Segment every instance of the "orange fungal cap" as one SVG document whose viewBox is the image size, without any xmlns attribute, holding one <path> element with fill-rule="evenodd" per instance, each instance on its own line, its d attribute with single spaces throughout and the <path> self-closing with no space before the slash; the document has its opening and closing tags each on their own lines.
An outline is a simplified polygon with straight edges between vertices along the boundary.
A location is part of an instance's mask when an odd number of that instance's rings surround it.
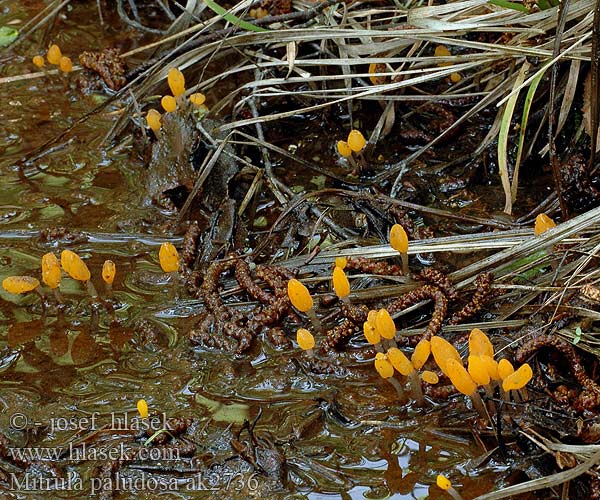
<svg viewBox="0 0 600 500">
<path fill-rule="evenodd" d="M 446 363 L 447 376 L 449 377 L 451 381 L 458 391 L 465 395 L 470 396 L 475 393 L 477 386 L 472 378 L 462 364 L 462 363 L 454 359 L 448 359 Z"/>
<path fill-rule="evenodd" d="M 452 486 L 450 480 L 441 474 L 437 476 L 436 481 L 437 486 L 441 489 L 445 491 L 449 490 Z"/>
<path fill-rule="evenodd" d="M 395 339 L 396 328 L 395 324 L 388 311 L 384 308 L 378 311 L 376 316 L 375 323 L 375 328 L 381 337 L 388 339 Z"/>
<path fill-rule="evenodd" d="M 185 79 L 183 73 L 178 69 L 173 67 L 169 69 L 168 76 L 168 84 L 173 96 L 177 97 L 181 95 L 185 92 Z"/>
<path fill-rule="evenodd" d="M 40 68 L 44 67 L 45 63 L 44 57 L 40 55 L 37 55 L 32 58 L 32 62 L 36 67 Z"/>
<path fill-rule="evenodd" d="M 332 277 L 334 290 L 336 294 L 339 298 L 343 298 L 347 297 L 350 293 L 350 284 L 348 279 L 345 273 L 342 268 L 335 266 Z"/>
<path fill-rule="evenodd" d="M 62 274 L 59 262 L 57 258 L 53 253 L 50 252 L 43 255 L 41 263 L 42 271 L 42 281 L 48 286 L 53 289 L 58 287 L 60 283 Z"/>
<path fill-rule="evenodd" d="M 305 313 L 313 307 L 313 300 L 308 290 L 301 282 L 296 279 L 292 279 L 288 281 L 287 288 L 288 297 L 293 306 L 300 311 Z"/>
<path fill-rule="evenodd" d="M 533 375 L 532 369 L 527 362 L 519 367 L 515 372 L 507 376 L 503 381 L 502 386 L 504 391 L 517 390 L 521 389 L 527 385 L 531 379 Z"/>
<path fill-rule="evenodd" d="M 395 347 L 387 349 L 387 355 L 389 360 L 394 368 L 400 373 L 405 376 L 407 376 L 413 372 L 414 372 L 414 368 L 411 362 L 401 350 Z"/>
<path fill-rule="evenodd" d="M 362 133 L 358 130 L 354 129 L 350 131 L 347 139 L 347 143 L 350 149 L 354 152 L 360 152 L 364 148 L 366 144 L 366 140 Z"/>
<path fill-rule="evenodd" d="M 190 95 L 189 99 L 192 105 L 196 107 L 198 107 L 204 104 L 206 100 L 206 96 L 202 93 L 194 93 Z"/>
<path fill-rule="evenodd" d="M 116 273 L 116 267 L 115 263 L 111 260 L 107 260 L 103 263 L 102 272 L 102 277 L 105 283 L 112 284 L 114 280 Z"/>
<path fill-rule="evenodd" d="M 439 382 L 439 378 L 437 374 L 432 371 L 426 370 L 421 373 L 421 379 L 425 382 L 431 385 L 435 385 Z"/>
<path fill-rule="evenodd" d="M 363 332 L 366 339 L 370 344 L 374 345 L 380 343 L 381 337 L 374 327 L 367 321 L 363 323 Z"/>
<path fill-rule="evenodd" d="M 485 365 L 491 380 L 497 381 L 501 380 L 498 371 L 498 363 L 494 359 L 489 356 L 485 355 L 480 355 L 481 360 Z"/>
<path fill-rule="evenodd" d="M 390 240 L 390 244 L 394 250 L 400 253 L 407 253 L 409 244 L 407 234 L 403 227 L 399 224 L 394 224 L 390 230 L 389 238 Z"/>
<path fill-rule="evenodd" d="M 89 269 L 82 259 L 75 253 L 70 250 L 63 250 L 61 253 L 61 264 L 63 269 L 74 279 L 80 281 L 88 281 L 91 276 Z"/>
<path fill-rule="evenodd" d="M 377 311 L 375 310 L 369 310 L 367 317 L 367 322 L 370 324 L 375 328 L 376 324 Z"/>
<path fill-rule="evenodd" d="M 480 385 L 488 385 L 490 382 L 490 376 L 487 364 L 483 360 L 481 356 L 477 355 L 470 355 L 468 358 L 468 372 L 471 376 L 474 382 Z"/>
<path fill-rule="evenodd" d="M 503 380 L 514 372 L 514 368 L 510 361 L 504 358 L 498 362 L 498 374 L 501 380 Z"/>
<path fill-rule="evenodd" d="M 345 257 L 336 257 L 335 262 L 335 267 L 338 267 L 344 270 L 347 264 L 347 258 Z"/>
<path fill-rule="evenodd" d="M 308 330 L 300 327 L 297 331 L 296 338 L 298 344 L 301 349 L 305 350 L 309 350 L 315 348 L 315 340 L 313 335 Z"/>
<path fill-rule="evenodd" d="M 469 347 L 469 353 L 472 355 L 486 355 L 493 358 L 494 354 L 494 349 L 488 337 L 481 329 L 475 328 L 470 333 L 468 341 Z"/>
<path fill-rule="evenodd" d="M 40 284 L 39 280 L 33 277 L 27 276 L 9 276 L 2 281 L 2 287 L 8 292 L 12 294 L 23 294 L 33 290 L 37 288 Z"/>
<path fill-rule="evenodd" d="M 60 64 L 60 60 L 62 56 L 62 53 L 58 45 L 54 44 L 49 47 L 49 48 L 46 56 L 49 63 L 54 65 L 58 65 Z"/>
<path fill-rule="evenodd" d="M 392 377 L 394 373 L 394 367 L 383 353 L 377 353 L 376 358 L 374 364 L 377 371 L 382 378 L 387 379 Z"/>
<path fill-rule="evenodd" d="M 161 114 L 155 109 L 150 109 L 146 115 L 146 120 L 148 127 L 152 129 L 156 134 L 160 129 L 162 124 L 161 121 Z"/>
<path fill-rule="evenodd" d="M 166 95 L 161 98 L 161 105 L 163 109 L 167 112 L 174 112 L 177 108 L 177 104 L 176 100 L 173 96 L 167 95 Z"/>
<path fill-rule="evenodd" d="M 338 152 L 342 157 L 347 158 L 351 156 L 352 154 L 352 150 L 346 141 L 339 140 L 337 143 L 337 148 Z"/>
<path fill-rule="evenodd" d="M 426 339 L 422 339 L 416 346 L 411 357 L 412 363 L 415 369 L 420 370 L 426 362 L 430 355 L 431 351 L 431 343 Z"/>
<path fill-rule="evenodd" d="M 433 336 L 430 341 L 431 347 L 431 352 L 437 364 L 443 373 L 447 376 L 446 364 L 448 360 L 453 359 L 461 364 L 461 359 L 457 350 L 446 340 L 438 336 Z"/>
<path fill-rule="evenodd" d="M 161 267 L 163 271 L 167 273 L 177 271 L 179 268 L 179 255 L 177 250 L 174 245 L 169 242 L 163 242 L 159 250 L 159 262 Z"/>
<path fill-rule="evenodd" d="M 146 403 L 145 399 L 139 399 L 137 403 L 137 409 L 139 413 L 141 418 L 147 418 L 149 414 L 147 402 Z"/>
<path fill-rule="evenodd" d="M 534 235 L 539 235 L 550 229 L 555 227 L 556 223 L 549 217 L 543 213 L 539 213 L 535 220 L 534 229 Z"/>
<path fill-rule="evenodd" d="M 69 57 L 65 56 L 62 56 L 59 61 L 59 68 L 62 72 L 67 73 L 72 71 L 73 70 L 73 66 L 72 61 Z"/>
</svg>

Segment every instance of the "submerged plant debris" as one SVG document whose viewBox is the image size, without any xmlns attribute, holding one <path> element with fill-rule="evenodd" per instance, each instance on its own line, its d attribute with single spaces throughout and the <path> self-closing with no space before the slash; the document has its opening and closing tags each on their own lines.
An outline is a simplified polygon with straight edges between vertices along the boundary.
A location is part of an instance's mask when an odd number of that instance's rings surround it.
<svg viewBox="0 0 600 500">
<path fill-rule="evenodd" d="M 598 371 L 600 180 L 598 176 L 599 74 L 599 2 L 519 2 L 496 0 L 411 2 L 259 1 L 226 2 L 7 0 L 0 15 L 0 90 L 4 104 L 0 143 L 0 497 L 10 499 L 80 498 L 285 499 L 600 499 L 600 375 Z"/>
</svg>

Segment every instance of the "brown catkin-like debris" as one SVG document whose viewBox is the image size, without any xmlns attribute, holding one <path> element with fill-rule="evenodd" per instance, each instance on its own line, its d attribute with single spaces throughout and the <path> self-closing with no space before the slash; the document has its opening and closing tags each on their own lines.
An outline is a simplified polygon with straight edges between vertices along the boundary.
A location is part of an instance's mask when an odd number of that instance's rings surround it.
<svg viewBox="0 0 600 500">
<path fill-rule="evenodd" d="M 420 273 L 420 277 L 425 281 L 439 288 L 444 294 L 449 301 L 453 301 L 457 298 L 457 294 L 456 290 L 453 285 L 445 274 L 438 270 L 430 268 L 424 268 Z"/>
<path fill-rule="evenodd" d="M 200 229 L 197 221 L 193 221 L 187 229 L 183 239 L 181 254 L 181 258 L 185 266 L 190 269 L 192 268 L 196 259 L 198 242 L 199 241 Z"/>
<path fill-rule="evenodd" d="M 470 301 L 460 310 L 454 313 L 448 322 L 448 324 L 454 325 L 460 323 L 473 316 L 483 309 L 490 296 L 492 290 L 491 287 L 493 279 L 493 275 L 490 273 L 481 273 L 474 281 L 475 291 Z"/>
<path fill-rule="evenodd" d="M 348 257 L 347 260 L 346 269 L 359 271 L 365 273 L 380 275 L 403 276 L 401 265 L 391 264 L 384 261 L 375 261 L 362 257 Z"/>
</svg>

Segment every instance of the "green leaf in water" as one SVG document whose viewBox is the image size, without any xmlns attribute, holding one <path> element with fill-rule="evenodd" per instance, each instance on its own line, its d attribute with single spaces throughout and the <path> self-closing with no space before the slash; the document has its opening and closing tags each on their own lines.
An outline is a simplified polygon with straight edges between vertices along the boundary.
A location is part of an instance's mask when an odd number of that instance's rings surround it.
<svg viewBox="0 0 600 500">
<path fill-rule="evenodd" d="M 583 333 L 580 327 L 577 327 L 575 330 L 575 334 L 573 339 L 572 342 L 575 346 L 576 345 L 580 342 L 582 334 Z"/>
<path fill-rule="evenodd" d="M 6 47 L 13 43 L 17 38 L 19 34 L 18 30 L 14 28 L 6 26 L 2 26 L 0 29 L 0 46 Z"/>
<path fill-rule="evenodd" d="M 217 14 L 221 15 L 224 19 L 232 24 L 248 31 L 259 32 L 266 32 L 270 31 L 270 30 L 254 25 L 243 20 L 231 13 L 212 0 L 205 0 L 206 5 Z"/>
</svg>

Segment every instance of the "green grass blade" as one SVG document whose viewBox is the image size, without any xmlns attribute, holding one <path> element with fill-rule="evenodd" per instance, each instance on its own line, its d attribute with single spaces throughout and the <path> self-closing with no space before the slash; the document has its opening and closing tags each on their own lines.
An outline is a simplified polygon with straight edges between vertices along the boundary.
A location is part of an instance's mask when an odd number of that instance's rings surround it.
<svg viewBox="0 0 600 500">
<path fill-rule="evenodd" d="M 508 142 L 508 137 L 515 106 L 520 92 L 515 92 L 505 104 L 498 140 L 498 162 L 501 180 L 505 196 L 505 203 L 504 212 L 510 215 L 512 212 L 513 199 L 512 199 L 510 178 L 508 170 L 507 154 Z M 530 65 L 526 60 L 518 73 L 516 77 L 513 89 L 518 88 L 524 80 Z"/>
<path fill-rule="evenodd" d="M 529 10 L 523 5 L 519 3 L 505 0 L 489 0 L 489 3 L 495 5 L 506 8 L 523 12 L 528 13 L 529 13 Z"/>
<path fill-rule="evenodd" d="M 259 32 L 266 32 L 270 30 L 254 25 L 243 20 L 231 13 L 212 0 L 205 0 L 205 2 L 208 7 L 227 21 L 232 24 L 248 31 Z"/>
<path fill-rule="evenodd" d="M 525 100 L 523 112 L 519 137 L 519 140 L 511 189 L 511 195 L 513 203 L 516 198 L 518 183 L 519 170 L 521 161 L 524 142 L 528 119 L 533 99 L 538 86 L 545 72 L 542 72 L 531 82 Z"/>
</svg>

